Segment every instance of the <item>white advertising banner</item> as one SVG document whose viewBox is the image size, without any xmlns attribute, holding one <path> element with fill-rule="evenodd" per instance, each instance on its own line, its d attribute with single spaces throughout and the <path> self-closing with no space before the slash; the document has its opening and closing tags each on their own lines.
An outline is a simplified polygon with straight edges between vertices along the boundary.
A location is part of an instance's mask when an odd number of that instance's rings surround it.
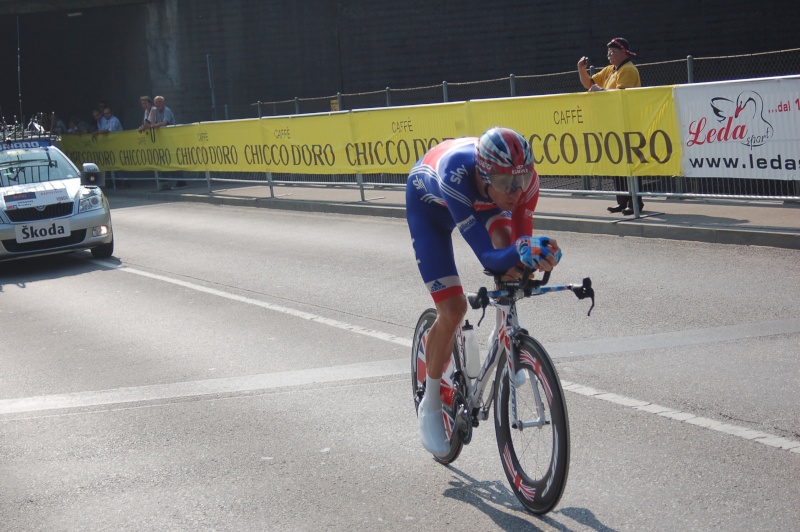
<svg viewBox="0 0 800 532">
<path fill-rule="evenodd" d="M 684 85 L 674 88 L 674 97 L 682 139 L 681 173 L 688 177 L 714 177 L 800 180 L 800 76 Z"/>
</svg>

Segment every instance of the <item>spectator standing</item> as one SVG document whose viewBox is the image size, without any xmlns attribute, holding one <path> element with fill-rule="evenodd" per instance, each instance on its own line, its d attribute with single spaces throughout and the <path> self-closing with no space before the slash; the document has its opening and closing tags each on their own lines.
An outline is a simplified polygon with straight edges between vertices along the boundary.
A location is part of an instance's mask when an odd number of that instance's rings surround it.
<svg viewBox="0 0 800 532">
<path fill-rule="evenodd" d="M 141 106 L 144 112 L 142 125 L 137 129 L 141 133 L 146 130 L 151 128 L 156 119 L 156 109 L 150 96 L 142 96 L 139 100 Z"/>
<path fill-rule="evenodd" d="M 79 126 L 79 122 L 78 118 L 74 117 L 70 119 L 68 126 L 67 133 L 82 133 L 82 131 L 80 127 Z"/>
<path fill-rule="evenodd" d="M 620 37 L 615 37 L 607 45 L 607 58 L 610 64 L 592 77 L 588 72 L 588 58 L 584 56 L 578 61 L 577 66 L 579 77 L 582 84 L 589 92 L 605 91 L 641 87 L 641 82 L 638 70 L 630 59 L 638 55 L 633 52 L 627 39 Z M 614 213 L 620 212 L 624 215 L 634 215 L 632 195 L 616 195 L 617 205 L 612 207 L 608 207 L 608 211 Z M 628 190 L 626 177 L 614 176 L 615 190 L 623 192 Z M 644 204 L 640 196 L 638 202 L 640 212 Z"/>
<path fill-rule="evenodd" d="M 122 125 L 118 118 L 113 113 L 110 107 L 106 106 L 102 112 L 102 122 L 98 122 L 98 128 L 92 135 L 93 140 L 100 134 L 107 135 L 112 132 L 119 132 L 123 131 Z M 117 184 L 114 178 L 114 184 L 115 188 L 126 188 L 128 185 L 124 182 Z"/>
<path fill-rule="evenodd" d="M 587 69 L 589 65 L 586 57 L 582 57 L 578 63 L 578 71 L 581 82 L 586 89 L 591 92 L 609 90 L 641 87 L 641 82 L 638 70 L 630 59 L 638 55 L 632 51 L 627 40 L 617 36 L 607 44 L 607 57 L 610 64 L 594 75 L 590 77 Z"/>
<path fill-rule="evenodd" d="M 159 128 L 174 125 L 176 124 L 174 115 L 170 108 L 165 105 L 165 100 L 163 96 L 156 96 L 153 101 L 156 109 L 156 116 L 152 126 L 154 128 Z M 174 188 L 183 188 L 187 186 L 185 181 L 181 180 L 177 180 L 175 183 Z"/>
<path fill-rule="evenodd" d="M 163 96 L 156 96 L 153 101 L 156 109 L 156 116 L 152 126 L 158 128 L 171 125 L 175 125 L 175 118 L 173 113 L 170 108 L 165 105 L 165 100 Z"/>
<path fill-rule="evenodd" d="M 106 129 L 107 121 L 103 114 L 101 110 L 94 109 L 92 112 L 92 115 L 94 119 L 95 125 L 92 131 L 93 132 L 101 131 Z"/>
<path fill-rule="evenodd" d="M 106 135 L 111 132 L 118 132 L 123 131 L 122 125 L 118 118 L 113 113 L 110 107 L 106 107 L 102 112 L 104 123 L 98 122 L 98 130 L 93 133 L 93 138 L 96 138 L 100 134 Z"/>
</svg>

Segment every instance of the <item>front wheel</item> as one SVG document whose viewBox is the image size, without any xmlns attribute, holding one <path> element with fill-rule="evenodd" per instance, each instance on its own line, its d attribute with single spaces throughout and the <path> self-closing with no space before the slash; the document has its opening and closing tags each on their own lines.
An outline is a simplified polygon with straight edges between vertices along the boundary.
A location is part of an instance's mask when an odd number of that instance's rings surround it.
<svg viewBox="0 0 800 532">
<path fill-rule="evenodd" d="M 465 425 L 462 414 L 465 409 L 463 405 L 463 396 L 456 372 L 456 366 L 454 360 L 456 353 L 454 346 L 454 351 L 449 362 L 443 371 L 440 396 L 442 401 L 442 414 L 445 426 L 445 430 L 450 440 L 450 450 L 448 454 L 441 458 L 434 456 L 435 460 L 443 464 L 453 463 L 459 455 L 464 446 L 462 434 Z M 411 364 L 412 388 L 415 410 L 418 411 L 420 403 L 424 395 L 427 370 L 425 351 L 429 331 L 437 316 L 436 309 L 427 309 L 419 318 L 413 337 Z"/>
<path fill-rule="evenodd" d="M 101 259 L 109 258 L 112 256 L 114 249 L 114 241 L 112 236 L 112 240 L 108 243 L 100 245 L 95 247 L 90 250 L 94 258 Z"/>
<path fill-rule="evenodd" d="M 547 513 L 555 507 L 561 497 L 566 485 L 570 459 L 570 445 L 568 415 L 563 391 L 553 363 L 543 347 L 531 337 L 523 336 L 519 346 L 519 370 L 523 371 L 526 378 L 512 394 L 508 363 L 505 354 L 499 362 L 497 373 L 497 391 L 495 407 L 495 430 L 502 464 L 513 492 L 526 509 L 537 514 Z M 517 418 L 513 416 L 512 403 L 515 398 Z"/>
</svg>

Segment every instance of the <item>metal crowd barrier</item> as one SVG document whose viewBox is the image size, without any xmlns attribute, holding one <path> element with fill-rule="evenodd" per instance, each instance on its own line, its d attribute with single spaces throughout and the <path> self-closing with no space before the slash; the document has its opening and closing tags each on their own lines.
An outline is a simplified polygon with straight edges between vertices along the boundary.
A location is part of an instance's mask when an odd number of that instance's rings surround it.
<svg viewBox="0 0 800 532">
<path fill-rule="evenodd" d="M 610 196 L 632 194 L 645 200 L 649 197 L 684 198 L 700 198 L 712 200 L 739 200 L 762 201 L 773 203 L 777 201 L 800 202 L 800 181 L 730 178 L 690 178 L 675 176 L 627 177 L 628 192 L 615 189 L 614 176 L 540 176 L 541 194 L 548 195 Z M 391 189 L 398 190 L 405 189 L 407 174 L 341 174 L 331 175 L 289 174 L 266 172 L 240 172 L 170 173 L 148 172 L 126 173 L 119 175 L 111 171 L 111 186 L 115 187 L 128 181 L 155 181 L 155 190 L 178 180 L 196 183 L 205 183 L 210 194 L 213 183 L 229 183 L 264 186 L 270 187 L 270 197 L 279 197 L 276 187 L 324 187 L 359 190 L 361 201 L 366 201 L 366 190 Z M 639 217 L 638 202 L 634 201 L 634 217 Z"/>
</svg>

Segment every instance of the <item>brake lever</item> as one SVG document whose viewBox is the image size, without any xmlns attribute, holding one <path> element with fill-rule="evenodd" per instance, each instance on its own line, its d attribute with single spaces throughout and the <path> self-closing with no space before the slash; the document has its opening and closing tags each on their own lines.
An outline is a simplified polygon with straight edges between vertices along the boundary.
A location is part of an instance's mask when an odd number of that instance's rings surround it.
<svg viewBox="0 0 800 532">
<path fill-rule="evenodd" d="M 481 287 L 475 295 L 468 295 L 467 299 L 470 305 L 474 309 L 482 308 L 482 313 L 481 317 L 477 323 L 478 328 L 482 321 L 485 316 L 485 312 L 489 302 L 488 293 L 487 289 L 485 287 Z"/>
<path fill-rule="evenodd" d="M 580 300 L 587 298 L 590 298 L 592 303 L 586 316 L 591 316 L 591 312 L 595 305 L 595 293 L 592 287 L 591 279 L 588 277 L 583 279 L 583 284 L 579 287 L 573 287 L 572 290 L 578 298 Z"/>
</svg>

